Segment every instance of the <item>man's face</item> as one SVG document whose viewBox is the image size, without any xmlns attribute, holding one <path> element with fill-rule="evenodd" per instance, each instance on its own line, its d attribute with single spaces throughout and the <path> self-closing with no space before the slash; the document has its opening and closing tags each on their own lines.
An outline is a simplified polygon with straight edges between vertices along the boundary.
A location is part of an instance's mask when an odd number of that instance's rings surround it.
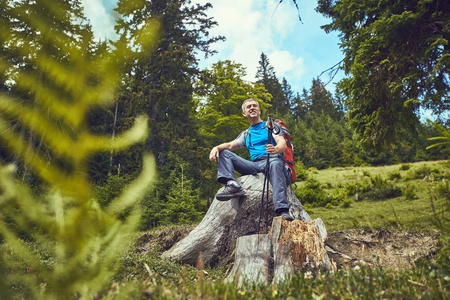
<svg viewBox="0 0 450 300">
<path fill-rule="evenodd" d="M 255 118 L 260 116 L 261 111 L 256 101 L 249 101 L 245 103 L 244 107 L 243 116 L 248 117 Z"/>
</svg>

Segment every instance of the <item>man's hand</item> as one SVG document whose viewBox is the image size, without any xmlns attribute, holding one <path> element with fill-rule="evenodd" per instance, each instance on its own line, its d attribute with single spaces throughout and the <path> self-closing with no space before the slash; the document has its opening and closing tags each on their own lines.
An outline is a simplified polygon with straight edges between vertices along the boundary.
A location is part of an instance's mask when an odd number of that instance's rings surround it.
<svg viewBox="0 0 450 300">
<path fill-rule="evenodd" d="M 279 152 L 277 148 L 277 147 L 272 144 L 267 144 L 265 145 L 266 149 L 266 152 L 269 154 L 275 154 L 279 153 Z"/>
<path fill-rule="evenodd" d="M 214 147 L 211 149 L 209 157 L 210 161 L 215 162 L 216 162 L 220 152 L 224 150 L 235 151 L 233 150 L 239 149 L 239 145 L 236 140 L 231 142 L 227 142 Z"/>
<path fill-rule="evenodd" d="M 210 161 L 215 162 L 216 162 L 216 161 L 219 156 L 219 150 L 217 146 L 211 149 L 209 157 Z"/>
</svg>

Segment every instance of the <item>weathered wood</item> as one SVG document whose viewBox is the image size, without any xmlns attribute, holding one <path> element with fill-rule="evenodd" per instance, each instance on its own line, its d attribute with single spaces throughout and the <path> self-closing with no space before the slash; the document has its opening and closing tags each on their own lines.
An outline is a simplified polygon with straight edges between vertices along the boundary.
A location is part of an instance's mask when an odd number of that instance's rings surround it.
<svg viewBox="0 0 450 300">
<path fill-rule="evenodd" d="M 295 269 L 292 261 L 290 255 L 289 243 L 281 243 L 273 242 L 273 259 L 274 263 L 273 270 L 273 282 L 276 283 L 282 282 L 291 279 L 295 274 Z"/>
<path fill-rule="evenodd" d="M 226 279 L 226 282 L 235 282 L 237 286 L 241 286 L 246 283 L 265 284 L 269 282 L 270 259 L 271 245 L 271 240 L 268 234 L 257 234 L 248 236 L 238 237 L 236 245 L 235 262 L 232 270 Z"/>
<path fill-rule="evenodd" d="M 292 222 L 288 222 L 277 216 L 273 221 L 271 233 L 263 235 L 253 235 L 238 238 L 236 249 L 236 261 L 230 274 L 227 278 L 227 281 L 233 281 L 239 286 L 245 283 L 250 284 L 268 283 L 271 282 L 275 284 L 288 280 L 300 272 L 310 271 L 315 272 L 319 270 L 334 270 L 335 266 L 329 259 L 325 249 L 325 241 L 321 236 L 327 232 L 321 232 L 318 225 L 324 224 L 319 218 L 313 222 L 307 222 L 296 220 Z"/>
<path fill-rule="evenodd" d="M 307 222 L 296 220 L 288 222 L 280 218 L 275 218 L 273 222 L 272 231 L 272 243 L 283 250 L 276 250 L 274 246 L 274 269 L 277 270 L 278 268 L 282 271 L 274 274 L 274 281 L 283 280 L 287 276 L 302 270 L 316 270 L 320 269 L 329 270 L 333 270 L 335 267 L 330 260 L 325 248 L 326 234 L 325 228 L 319 228 L 323 223 L 321 219 L 317 219 L 313 222 Z M 277 263 L 281 264 L 280 269 L 277 265 Z M 280 258 L 275 257 L 275 255 L 280 255 Z M 284 265 L 291 264 L 288 268 Z"/>
<path fill-rule="evenodd" d="M 195 265 L 198 259 L 198 253 L 202 251 L 204 263 L 211 266 L 220 265 L 227 265 L 233 261 L 232 254 L 235 248 L 237 238 L 244 236 L 256 234 L 258 231 L 258 223 L 260 214 L 261 198 L 264 181 L 264 174 L 259 173 L 255 175 L 242 176 L 237 179 L 240 184 L 246 193 L 245 197 L 224 202 L 214 199 L 211 205 L 200 224 L 186 237 L 167 251 L 163 253 L 163 257 L 190 264 Z M 290 187 L 287 189 L 287 198 L 290 204 L 290 213 L 296 219 L 307 221 L 312 221 Z M 269 196 L 268 224 L 272 224 L 272 219 L 276 216 L 274 212 L 272 198 L 272 194 L 270 191 Z M 265 214 L 261 219 L 261 228 L 267 228 Z M 267 233 L 267 230 L 261 230 L 260 233 Z M 264 206 L 263 212 L 266 213 L 266 207 Z"/>
</svg>

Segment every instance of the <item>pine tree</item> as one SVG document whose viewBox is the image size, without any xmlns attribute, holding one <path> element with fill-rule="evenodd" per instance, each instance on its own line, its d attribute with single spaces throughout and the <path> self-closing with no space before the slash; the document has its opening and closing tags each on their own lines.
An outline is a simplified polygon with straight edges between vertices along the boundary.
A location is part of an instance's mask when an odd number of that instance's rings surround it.
<svg viewBox="0 0 450 300">
<path fill-rule="evenodd" d="M 448 96 L 450 91 L 449 76 L 450 62 L 449 57 L 450 43 L 450 6 L 447 1 L 423 1 L 415 0 L 385 1 L 319 0 L 317 10 L 332 20 L 330 24 L 322 26 L 327 31 L 340 31 L 341 47 L 345 55 L 343 67 L 348 77 L 339 82 L 339 87 L 345 97 L 345 102 L 351 126 L 356 132 L 365 148 L 384 152 L 391 144 L 400 143 L 406 128 L 410 132 L 414 132 L 421 108 L 429 109 L 438 114 L 449 110 Z"/>
<path fill-rule="evenodd" d="M 293 99 L 294 103 L 293 107 L 292 108 L 292 112 L 294 116 L 295 119 L 305 119 L 306 116 L 308 112 L 309 102 L 309 96 L 308 91 L 304 88 L 303 87 L 302 94 L 297 93 L 296 97 Z"/>
<path fill-rule="evenodd" d="M 170 190 L 167 196 L 167 200 L 156 213 L 156 217 L 159 221 L 159 224 L 190 224 L 201 220 L 202 213 L 206 208 L 206 201 L 201 202 L 199 190 L 194 188 L 193 183 L 193 179 L 188 179 L 184 173 L 182 164 L 181 166 L 181 173 L 179 177 L 177 174 L 179 170 L 174 170 L 171 175 L 172 185 Z"/>
<path fill-rule="evenodd" d="M 193 79 L 199 72 L 197 64 L 196 51 L 201 51 L 208 55 L 214 53 L 208 46 L 220 38 L 208 38 L 208 30 L 217 24 L 209 18 L 205 18 L 205 10 L 209 8 L 211 4 L 190 6 L 188 1 L 174 1 L 160 0 L 150 2 L 142 1 L 134 2 L 134 6 L 127 1 L 119 1 L 117 12 L 130 19 L 117 27 L 122 36 L 126 36 L 137 29 L 143 21 L 150 17 L 160 18 L 162 25 L 162 33 L 159 39 L 160 43 L 156 50 L 147 49 L 145 44 L 136 44 L 132 46 L 137 49 L 135 61 L 129 70 L 123 94 L 127 116 L 132 117 L 140 113 L 147 114 L 151 120 L 150 127 L 151 135 L 145 147 L 159 153 L 158 163 L 161 167 L 165 161 L 166 153 L 172 149 L 176 149 L 177 141 L 188 135 L 194 139 L 196 130 L 195 123 L 193 119 L 195 105 L 192 98 L 193 88 Z"/>
<path fill-rule="evenodd" d="M 276 113 L 282 115 L 286 114 L 289 111 L 290 105 L 289 101 L 286 97 L 285 90 L 282 85 L 279 81 L 277 77 L 274 69 L 266 55 L 263 52 L 260 57 L 259 66 L 258 65 L 256 76 L 257 82 L 263 84 L 267 91 L 272 95 L 272 99 L 264 99 L 265 103 L 271 104 L 270 112 L 273 114 Z"/>
<path fill-rule="evenodd" d="M 294 96 L 294 92 L 292 89 L 290 84 L 288 83 L 286 78 L 284 77 L 283 77 L 281 86 L 283 93 L 283 97 L 288 108 L 289 109 L 285 112 L 290 112 L 291 114 L 294 110 L 295 112 L 296 101 Z"/>
<path fill-rule="evenodd" d="M 123 108 L 124 123 L 118 125 L 125 129 L 128 122 L 141 113 L 149 116 L 150 135 L 146 142 L 127 154 L 115 157 L 114 162 L 120 163 L 122 170 L 129 172 L 139 167 L 137 158 L 142 148 L 159 154 L 156 159 L 161 178 L 157 186 L 158 200 L 148 200 L 165 202 L 172 186 L 170 179 L 173 170 L 178 168 L 178 160 L 186 162 L 184 173 L 198 179 L 194 183 L 194 188 L 200 184 L 204 167 L 202 163 L 203 151 L 198 142 L 198 126 L 195 120 L 195 103 L 193 99 L 194 83 L 200 72 L 198 65 L 197 53 L 202 52 L 206 57 L 215 53 L 209 46 L 223 37 L 209 37 L 209 30 L 217 24 L 205 14 L 211 6 L 209 3 L 204 5 L 191 5 L 190 1 L 183 0 L 131 1 L 120 0 L 116 11 L 125 18 L 116 28 L 122 39 L 126 39 L 129 35 L 138 30 L 144 21 L 155 17 L 162 25 L 159 37 L 149 37 L 148 42 L 157 39 L 159 43 L 156 49 L 148 47 L 146 43 L 130 41 L 130 47 L 135 51 L 132 64 L 128 67 L 121 94 L 119 108 Z M 147 208 L 151 209 L 152 202 L 147 202 Z"/>
<path fill-rule="evenodd" d="M 25 1 L 8 1 L 2 0 L 1 5 L 2 9 L 0 14 L 1 24 L 4 28 L 1 39 L 1 51 L 3 62 L 1 68 L 0 87 L 14 97 L 18 97 L 28 105 L 34 106 L 35 110 L 44 105 L 49 105 L 49 94 L 54 88 L 58 88 L 58 81 L 53 78 L 58 72 L 63 74 L 64 70 L 52 70 L 52 64 L 61 63 L 68 69 L 79 54 L 68 50 L 72 48 L 83 49 L 83 54 L 88 55 L 92 50 L 94 45 L 92 41 L 93 34 L 82 13 L 81 2 L 77 0 L 68 0 L 55 2 L 47 0 Z M 41 139 L 37 138 L 34 132 L 19 122 L 13 122 L 12 127 L 29 141 L 29 151 L 36 147 L 47 160 L 56 159 Z M 26 183 L 36 179 L 30 171 L 30 167 L 14 153 L 3 158 L 7 161 L 13 161 L 19 168 L 18 172 Z M 62 95 L 70 101 L 76 96 L 68 89 L 66 94 Z M 37 88 L 33 89 L 28 88 L 31 84 L 30 80 L 37 81 Z M 35 30 L 39 23 L 45 24 L 45 29 Z M 61 93 L 68 87 L 60 87 Z"/>
<path fill-rule="evenodd" d="M 312 84 L 309 95 L 309 112 L 312 113 L 329 115 L 331 117 L 336 120 L 342 117 L 343 113 L 337 109 L 339 108 L 332 94 L 326 89 L 324 83 L 319 79 L 313 79 Z"/>
</svg>

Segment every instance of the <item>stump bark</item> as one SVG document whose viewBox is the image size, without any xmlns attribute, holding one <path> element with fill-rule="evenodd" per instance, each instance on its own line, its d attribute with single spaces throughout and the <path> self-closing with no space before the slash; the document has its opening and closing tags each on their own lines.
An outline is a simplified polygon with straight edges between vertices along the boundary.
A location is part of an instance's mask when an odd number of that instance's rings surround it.
<svg viewBox="0 0 450 300">
<path fill-rule="evenodd" d="M 328 271 L 337 269 L 329 258 L 325 249 L 325 243 L 321 234 L 320 228 L 323 224 L 321 221 L 307 222 L 296 220 L 292 222 L 287 222 L 280 217 L 274 218 L 271 232 L 267 234 L 245 236 L 237 238 L 236 251 L 236 259 L 233 268 L 225 280 L 228 282 L 233 282 L 240 286 L 244 284 L 266 284 L 271 282 L 274 284 L 288 280 L 293 277 L 296 273 L 300 272 L 324 270 Z"/>
<path fill-rule="evenodd" d="M 237 237 L 258 234 L 258 223 L 260 215 L 261 198 L 264 182 L 264 174 L 259 173 L 254 175 L 242 176 L 237 179 L 241 186 L 246 191 L 246 196 L 239 199 L 233 199 L 222 203 L 215 198 L 203 219 L 195 229 L 191 233 L 168 250 L 162 254 L 163 257 L 190 264 L 195 265 L 201 252 L 204 263 L 210 266 L 227 265 L 233 261 L 232 254 L 236 246 Z M 287 190 L 287 198 L 290 204 L 290 213 L 295 219 L 305 221 L 312 222 L 312 220 L 301 204 L 290 187 Z M 273 208 L 272 193 L 269 191 L 268 221 L 267 224 L 265 214 L 261 219 L 261 229 L 259 233 L 268 233 L 267 229 L 276 215 Z M 266 204 L 264 204 L 263 212 L 266 213 Z"/>
</svg>

